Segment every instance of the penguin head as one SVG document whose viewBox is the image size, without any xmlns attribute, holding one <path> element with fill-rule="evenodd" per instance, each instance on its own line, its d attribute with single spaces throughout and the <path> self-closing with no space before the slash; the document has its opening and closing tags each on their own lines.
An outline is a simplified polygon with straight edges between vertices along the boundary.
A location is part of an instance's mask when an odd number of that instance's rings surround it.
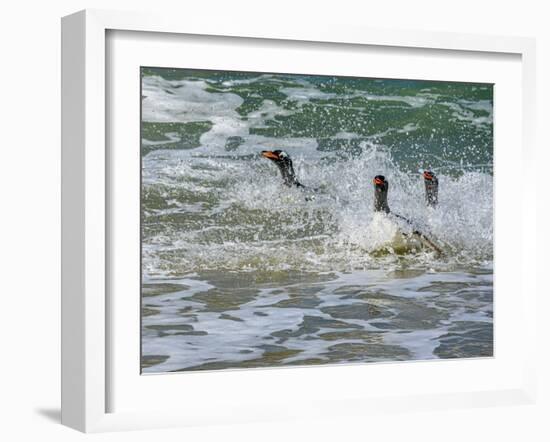
<svg viewBox="0 0 550 442">
<path fill-rule="evenodd" d="M 423 172 L 423 176 L 426 181 L 433 181 L 437 179 L 435 175 L 432 171 L 428 170 L 424 170 Z"/>
<path fill-rule="evenodd" d="M 263 151 L 261 152 L 262 156 L 271 160 L 278 164 L 292 164 L 292 159 L 291 161 L 290 157 L 285 151 L 281 150 L 276 150 L 272 151 Z"/>
<path fill-rule="evenodd" d="M 383 191 L 387 190 L 388 186 L 388 183 L 386 179 L 383 175 L 378 175 L 374 177 L 373 181 L 374 187 L 375 185 L 375 190 L 379 191 Z"/>
</svg>

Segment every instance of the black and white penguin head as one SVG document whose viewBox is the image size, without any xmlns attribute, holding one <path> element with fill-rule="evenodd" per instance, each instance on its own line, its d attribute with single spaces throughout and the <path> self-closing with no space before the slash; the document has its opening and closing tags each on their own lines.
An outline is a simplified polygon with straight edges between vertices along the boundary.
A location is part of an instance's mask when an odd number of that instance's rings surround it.
<svg viewBox="0 0 550 442">
<path fill-rule="evenodd" d="M 285 151 L 281 150 L 275 150 L 273 151 L 263 151 L 261 152 L 262 156 L 271 160 L 277 163 L 283 163 L 292 164 L 292 159 L 291 161 L 290 157 Z"/>
<path fill-rule="evenodd" d="M 423 176 L 426 181 L 436 181 L 437 179 L 435 175 L 432 171 L 428 170 L 424 170 L 423 172 Z"/>
<path fill-rule="evenodd" d="M 374 177 L 373 182 L 374 186 L 377 191 L 387 191 L 388 186 L 388 182 L 387 181 L 383 175 L 378 175 Z"/>
</svg>

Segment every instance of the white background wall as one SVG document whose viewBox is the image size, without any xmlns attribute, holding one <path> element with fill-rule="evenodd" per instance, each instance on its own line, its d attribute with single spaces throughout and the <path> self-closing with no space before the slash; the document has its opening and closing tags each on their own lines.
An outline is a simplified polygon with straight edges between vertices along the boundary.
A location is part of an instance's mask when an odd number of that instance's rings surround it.
<svg viewBox="0 0 550 442">
<path fill-rule="evenodd" d="M 466 0 L 448 2 L 424 0 L 363 1 L 341 0 L 307 2 L 303 0 L 251 1 L 242 0 L 176 1 L 110 0 L 60 0 L 54 1 L 14 0 L 3 3 L 0 12 L 0 277 L 0 439 L 8 441 L 47 439 L 65 441 L 82 440 L 87 437 L 103 441 L 149 440 L 153 438 L 196 441 L 257 440 L 265 441 L 378 439 L 387 440 L 515 440 L 535 441 L 550 440 L 549 419 L 550 409 L 548 324 L 544 315 L 549 306 L 543 273 L 549 239 L 542 235 L 549 221 L 547 208 L 539 214 L 539 230 L 541 241 L 539 253 L 540 321 L 540 399 L 538 405 L 444 412 L 381 415 L 363 419 L 205 428 L 186 430 L 167 430 L 85 436 L 59 425 L 60 283 L 60 17 L 84 8 L 169 11 L 174 14 L 217 14 L 228 20 L 235 16 L 264 21 L 290 21 L 298 24 L 311 21 L 345 23 L 383 28 L 399 28 L 535 36 L 538 44 L 538 105 L 539 161 L 531 179 L 545 196 L 549 183 L 547 125 L 549 121 L 550 39 L 550 16 L 543 1 L 527 0 L 520 1 Z"/>
</svg>

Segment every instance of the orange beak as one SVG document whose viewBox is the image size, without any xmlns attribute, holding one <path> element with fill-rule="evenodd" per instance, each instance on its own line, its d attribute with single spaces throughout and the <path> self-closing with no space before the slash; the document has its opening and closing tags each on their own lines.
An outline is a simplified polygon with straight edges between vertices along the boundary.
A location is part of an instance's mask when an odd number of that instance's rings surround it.
<svg viewBox="0 0 550 442">
<path fill-rule="evenodd" d="M 378 178 L 374 178 L 373 182 L 374 182 L 375 185 L 383 185 L 384 183 L 384 181 L 382 179 Z"/>
<path fill-rule="evenodd" d="M 279 160 L 279 158 L 276 154 L 271 151 L 262 151 L 261 153 L 263 157 L 273 160 Z"/>
<path fill-rule="evenodd" d="M 424 171 L 423 174 L 424 178 L 428 180 L 432 180 L 433 179 L 433 175 L 432 173 L 428 171 Z"/>
</svg>

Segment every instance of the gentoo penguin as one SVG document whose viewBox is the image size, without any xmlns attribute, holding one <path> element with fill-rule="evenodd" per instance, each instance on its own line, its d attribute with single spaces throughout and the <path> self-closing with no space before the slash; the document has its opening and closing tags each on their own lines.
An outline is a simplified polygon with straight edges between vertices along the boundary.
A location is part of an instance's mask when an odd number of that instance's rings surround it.
<svg viewBox="0 0 550 442">
<path fill-rule="evenodd" d="M 424 182 L 425 186 L 425 196 L 426 204 L 431 207 L 436 207 L 438 203 L 438 179 L 434 173 L 429 170 L 425 170 L 423 173 Z"/>
<path fill-rule="evenodd" d="M 377 175 L 373 180 L 374 186 L 374 210 L 377 212 L 383 212 L 398 219 L 403 221 L 409 225 L 412 230 L 411 234 L 419 238 L 423 243 L 427 245 L 439 254 L 444 254 L 440 247 L 439 247 L 424 234 L 414 227 L 413 222 L 403 216 L 391 211 L 390 210 L 387 200 L 389 184 L 385 177 L 381 175 Z M 436 196 L 437 194 L 437 186 L 436 188 Z"/>
<path fill-rule="evenodd" d="M 262 151 L 260 155 L 271 160 L 277 165 L 281 173 L 285 185 L 289 187 L 296 187 L 310 194 L 305 197 L 306 201 L 311 201 L 316 199 L 314 193 L 319 192 L 319 189 L 306 186 L 300 183 L 296 177 L 291 158 L 285 151 L 279 150 L 273 151 Z"/>
<path fill-rule="evenodd" d="M 378 212 L 382 211 L 386 213 L 391 213 L 387 201 L 388 183 L 384 176 L 380 175 L 376 175 L 373 181 L 374 185 L 374 210 Z"/>
<path fill-rule="evenodd" d="M 272 151 L 262 151 L 261 154 L 264 157 L 269 159 L 275 163 L 278 167 L 281 173 L 285 185 L 291 187 L 293 186 L 298 187 L 306 187 L 297 180 L 292 161 L 289 155 L 285 151 L 279 150 Z"/>
</svg>

